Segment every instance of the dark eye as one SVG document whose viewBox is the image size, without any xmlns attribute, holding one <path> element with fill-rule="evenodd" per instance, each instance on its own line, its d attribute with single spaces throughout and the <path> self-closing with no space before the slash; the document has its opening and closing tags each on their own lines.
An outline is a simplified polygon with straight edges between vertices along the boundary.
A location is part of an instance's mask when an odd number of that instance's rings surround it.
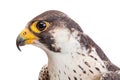
<svg viewBox="0 0 120 80">
<path fill-rule="evenodd" d="M 41 31 L 43 31 L 46 27 L 47 26 L 45 22 L 43 21 L 39 21 L 36 25 L 37 29 Z"/>
</svg>

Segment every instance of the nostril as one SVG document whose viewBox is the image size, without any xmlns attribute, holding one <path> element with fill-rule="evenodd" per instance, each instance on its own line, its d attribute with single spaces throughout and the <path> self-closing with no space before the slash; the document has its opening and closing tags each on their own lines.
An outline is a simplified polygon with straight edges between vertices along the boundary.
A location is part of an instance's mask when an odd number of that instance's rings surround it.
<svg viewBox="0 0 120 80">
<path fill-rule="evenodd" d="M 26 35 L 26 32 L 23 32 L 23 35 Z"/>
</svg>

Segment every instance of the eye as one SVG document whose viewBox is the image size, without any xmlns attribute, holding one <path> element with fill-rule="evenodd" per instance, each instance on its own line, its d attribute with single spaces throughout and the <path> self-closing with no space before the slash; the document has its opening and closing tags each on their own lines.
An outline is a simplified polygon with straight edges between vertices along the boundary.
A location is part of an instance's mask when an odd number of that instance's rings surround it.
<svg viewBox="0 0 120 80">
<path fill-rule="evenodd" d="M 46 29 L 47 25 L 45 21 L 39 21 L 36 25 L 36 26 L 38 30 L 42 31 Z"/>
<path fill-rule="evenodd" d="M 33 32 L 37 33 L 41 33 L 43 31 L 47 30 L 47 29 L 49 26 L 50 25 L 49 22 L 45 21 L 35 21 L 35 23 L 34 21 L 30 27 Z"/>
</svg>

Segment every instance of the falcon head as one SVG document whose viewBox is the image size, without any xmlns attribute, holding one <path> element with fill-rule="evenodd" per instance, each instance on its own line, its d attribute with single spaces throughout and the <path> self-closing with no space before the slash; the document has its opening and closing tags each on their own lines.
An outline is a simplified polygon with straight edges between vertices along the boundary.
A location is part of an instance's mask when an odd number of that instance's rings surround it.
<svg viewBox="0 0 120 80">
<path fill-rule="evenodd" d="M 79 35 L 78 31 L 79 32 L 83 32 L 79 25 L 70 18 L 65 14 L 62 12 L 54 10 L 49 10 L 51 11 L 47 11 L 41 14 L 34 18 L 27 24 L 25 28 L 18 36 L 16 42 L 17 47 L 20 51 L 20 46 L 23 46 L 27 44 L 32 44 L 41 48 L 45 50 L 45 51 L 60 52 L 61 52 L 64 47 L 65 49 L 65 43 L 69 42 L 72 32 L 77 31 L 77 35 Z M 68 45 L 69 47 L 69 44 Z"/>
</svg>

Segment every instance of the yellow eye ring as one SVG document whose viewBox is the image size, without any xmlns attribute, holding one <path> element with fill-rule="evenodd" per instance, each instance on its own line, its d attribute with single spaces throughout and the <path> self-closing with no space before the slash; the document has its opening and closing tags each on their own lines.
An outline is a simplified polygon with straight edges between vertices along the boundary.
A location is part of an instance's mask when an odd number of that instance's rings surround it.
<svg viewBox="0 0 120 80">
<path fill-rule="evenodd" d="M 46 30 L 49 26 L 49 23 L 45 21 L 38 21 L 34 22 L 31 26 L 31 30 L 36 33 L 39 33 Z"/>
</svg>

